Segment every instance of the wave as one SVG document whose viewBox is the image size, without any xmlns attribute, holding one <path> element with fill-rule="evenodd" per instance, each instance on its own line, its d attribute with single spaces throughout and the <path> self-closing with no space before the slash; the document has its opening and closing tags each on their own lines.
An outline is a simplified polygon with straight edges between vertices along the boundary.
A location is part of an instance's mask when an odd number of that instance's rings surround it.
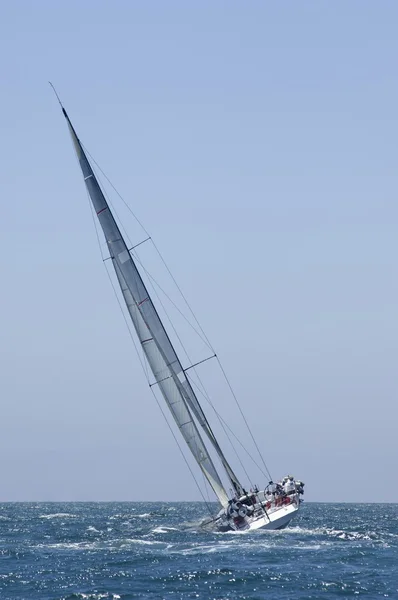
<svg viewBox="0 0 398 600">
<path fill-rule="evenodd" d="M 381 538 L 377 532 L 371 531 L 364 532 L 343 530 L 332 528 L 327 528 L 321 527 L 310 529 L 299 527 L 295 527 L 285 531 L 289 534 L 316 535 L 325 535 L 332 538 L 351 541 L 358 540 L 375 541 Z"/>
<path fill-rule="evenodd" d="M 164 543 L 160 541 L 137 538 L 115 538 L 117 539 L 103 540 L 72 542 L 62 542 L 50 544 L 38 544 L 31 547 L 45 549 L 72 551 L 111 549 L 118 549 L 135 545 L 152 546 L 157 545 L 164 546 Z"/>
<path fill-rule="evenodd" d="M 152 513 L 154 512 L 150 512 L 148 513 L 133 514 L 131 513 L 123 514 L 119 514 L 113 515 L 109 517 L 109 520 L 124 519 L 132 519 L 145 518 L 149 518 L 155 516 L 163 516 L 162 514 Z"/>
<path fill-rule="evenodd" d="M 70 595 L 62 597 L 60 600 L 118 600 L 122 597 L 118 594 L 109 592 L 101 593 L 82 593 L 73 593 Z"/>
<path fill-rule="evenodd" d="M 168 552 L 172 554 L 180 554 L 186 556 L 200 554 L 209 554 L 223 552 L 228 551 L 232 549 L 236 549 L 236 545 L 232 543 L 230 544 L 194 544 L 190 547 L 187 548 L 175 546 L 169 547 Z"/>
<path fill-rule="evenodd" d="M 179 531 L 178 529 L 174 527 L 161 526 L 154 528 L 152 531 L 152 533 L 158 534 L 162 534 L 167 533 L 170 531 Z"/>
<path fill-rule="evenodd" d="M 374 532 L 370 532 L 364 533 L 353 531 L 348 531 L 332 529 L 325 529 L 324 532 L 327 535 L 339 539 L 352 541 L 353 540 L 364 540 L 373 541 L 377 539 L 378 535 Z"/>
<path fill-rule="evenodd" d="M 66 518 L 75 518 L 78 516 L 77 515 L 69 513 L 53 513 L 55 514 L 41 515 L 40 514 L 39 518 L 44 519 Z"/>
<path fill-rule="evenodd" d="M 36 544 L 35 548 L 45 549 L 62 550 L 79 550 L 96 549 L 98 542 L 91 542 L 83 541 L 81 542 L 63 542 L 51 544 Z"/>
<path fill-rule="evenodd" d="M 132 539 L 116 540 L 114 541 L 121 543 L 121 545 L 135 544 L 138 545 L 157 545 L 162 544 L 163 546 L 163 543 L 158 541 L 152 540 L 148 540 L 140 538 L 130 538 Z"/>
</svg>

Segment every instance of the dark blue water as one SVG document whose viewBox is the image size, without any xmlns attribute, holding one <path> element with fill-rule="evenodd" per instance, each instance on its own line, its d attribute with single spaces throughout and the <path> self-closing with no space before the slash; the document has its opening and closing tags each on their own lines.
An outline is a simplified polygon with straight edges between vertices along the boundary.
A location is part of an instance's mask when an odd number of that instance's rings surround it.
<svg viewBox="0 0 398 600">
<path fill-rule="evenodd" d="M 268 532 L 211 534 L 200 532 L 194 523 L 207 514 L 204 505 L 197 503 L 90 503 L 44 504 L 27 503 L 23 504 L 0 504 L 0 599 L 58 600 L 87 599 L 93 600 L 146 598 L 151 599 L 258 599 L 387 598 L 398 599 L 398 505 L 305 504 L 291 528 L 280 532 Z"/>
</svg>

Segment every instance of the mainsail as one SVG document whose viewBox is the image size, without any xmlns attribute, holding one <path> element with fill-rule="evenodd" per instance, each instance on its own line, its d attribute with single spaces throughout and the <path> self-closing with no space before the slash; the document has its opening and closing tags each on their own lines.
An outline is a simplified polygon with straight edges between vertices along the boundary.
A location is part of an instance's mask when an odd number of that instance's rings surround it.
<svg viewBox="0 0 398 600">
<path fill-rule="evenodd" d="M 211 458 L 207 450 L 193 417 L 195 417 L 213 446 L 222 463 L 236 493 L 241 494 L 243 489 L 232 469 L 226 459 L 214 435 L 159 316 L 133 259 L 123 238 L 76 133 L 64 108 L 62 108 L 64 116 L 67 120 L 89 195 L 103 231 L 112 261 L 125 302 L 146 358 L 169 409 L 187 444 L 223 507 L 228 504 L 228 496 Z"/>
</svg>

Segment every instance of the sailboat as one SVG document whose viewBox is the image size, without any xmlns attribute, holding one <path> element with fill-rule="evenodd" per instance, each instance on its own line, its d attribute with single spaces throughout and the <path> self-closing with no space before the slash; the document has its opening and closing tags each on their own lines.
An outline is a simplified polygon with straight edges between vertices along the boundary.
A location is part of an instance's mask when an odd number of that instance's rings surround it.
<svg viewBox="0 0 398 600">
<path fill-rule="evenodd" d="M 227 459 L 213 431 L 178 355 L 145 284 L 134 256 L 125 241 L 84 149 L 65 109 L 57 96 L 69 129 L 88 193 L 106 242 L 109 254 L 126 307 L 147 363 L 166 404 L 182 437 L 219 502 L 220 507 L 217 513 L 202 522 L 203 527 L 218 531 L 249 531 L 259 529 L 280 529 L 286 527 L 299 510 L 304 484 L 289 475 L 277 483 L 271 481 L 261 490 L 256 486 L 248 491 L 244 488 Z M 222 478 L 229 482 L 230 490 L 223 483 Z M 217 469 L 212 454 L 219 465 Z"/>
</svg>

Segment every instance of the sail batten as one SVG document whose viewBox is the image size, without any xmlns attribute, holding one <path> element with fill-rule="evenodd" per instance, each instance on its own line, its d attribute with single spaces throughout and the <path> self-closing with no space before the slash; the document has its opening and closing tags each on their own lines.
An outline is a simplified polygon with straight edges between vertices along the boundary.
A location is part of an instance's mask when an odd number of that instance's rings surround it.
<svg viewBox="0 0 398 600">
<path fill-rule="evenodd" d="M 105 237 L 114 269 L 129 313 L 146 358 L 159 388 L 179 429 L 198 464 L 223 506 L 228 505 L 228 497 L 219 475 L 203 441 L 193 415 L 213 445 L 235 489 L 240 485 L 224 457 L 183 369 L 166 331 L 154 306 L 133 258 L 130 253 L 75 131 L 64 108 L 63 114 L 67 120 L 88 192 Z"/>
</svg>

